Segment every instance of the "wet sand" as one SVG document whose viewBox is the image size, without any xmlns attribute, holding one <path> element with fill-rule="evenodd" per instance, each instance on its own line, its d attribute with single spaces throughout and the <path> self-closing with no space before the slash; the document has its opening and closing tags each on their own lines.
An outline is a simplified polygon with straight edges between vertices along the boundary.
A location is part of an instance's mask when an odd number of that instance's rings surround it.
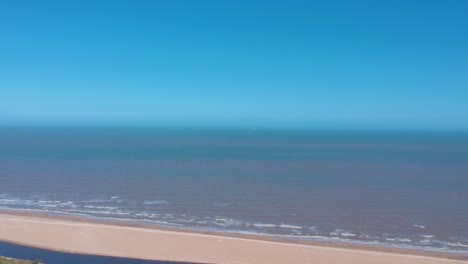
<svg viewBox="0 0 468 264">
<path fill-rule="evenodd" d="M 256 236 L 226 236 L 222 235 L 149 228 L 142 226 L 129 226 L 110 224 L 92 221 L 77 220 L 69 218 L 20 214 L 14 214 L 0 213 L 0 240 L 31 246 L 67 252 L 155 260 L 181 261 L 207 263 L 360 263 L 364 264 L 379 263 L 415 264 L 444 263 L 468 263 L 465 255 L 455 254 L 432 253 L 428 255 L 421 255 L 410 254 L 406 251 L 391 250 L 386 252 L 382 251 L 341 246 L 330 247 L 326 245 L 293 243 L 279 240 L 261 240 Z"/>
</svg>

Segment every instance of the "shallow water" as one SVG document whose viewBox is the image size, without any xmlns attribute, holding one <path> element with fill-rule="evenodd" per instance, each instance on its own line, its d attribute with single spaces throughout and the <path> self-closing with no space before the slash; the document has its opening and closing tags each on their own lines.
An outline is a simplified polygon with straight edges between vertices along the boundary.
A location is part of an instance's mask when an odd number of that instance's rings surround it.
<svg viewBox="0 0 468 264">
<path fill-rule="evenodd" d="M 49 264 L 82 264 L 86 263 L 99 264 L 188 264 L 190 263 L 182 262 L 155 261 L 113 257 L 89 255 L 81 254 L 67 253 L 30 247 L 10 243 L 0 242 L 0 256 L 4 256 L 13 258 L 29 260 L 38 260 L 42 263 Z"/>
<path fill-rule="evenodd" d="M 94 216 L 200 229 L 285 236 L 306 239 L 384 244 L 389 246 L 412 247 L 449 251 L 468 251 L 468 135 L 452 133 L 309 131 L 249 130 L 118 129 L 57 129 L 20 129 L 0 129 L 0 208 L 37 210 Z"/>
</svg>

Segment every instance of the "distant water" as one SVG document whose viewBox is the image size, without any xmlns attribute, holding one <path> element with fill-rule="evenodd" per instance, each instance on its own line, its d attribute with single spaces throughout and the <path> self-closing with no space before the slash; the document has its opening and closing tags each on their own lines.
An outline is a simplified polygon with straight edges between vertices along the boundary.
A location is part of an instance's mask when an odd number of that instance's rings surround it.
<svg viewBox="0 0 468 264">
<path fill-rule="evenodd" d="M 412 133 L 245 130 L 105 129 L 6 129 L 0 129 L 0 208 L 37 210 L 150 223 L 167 226 L 282 236 L 304 239 L 366 243 L 449 251 L 468 251 L 468 135 L 452 133 Z"/>
</svg>

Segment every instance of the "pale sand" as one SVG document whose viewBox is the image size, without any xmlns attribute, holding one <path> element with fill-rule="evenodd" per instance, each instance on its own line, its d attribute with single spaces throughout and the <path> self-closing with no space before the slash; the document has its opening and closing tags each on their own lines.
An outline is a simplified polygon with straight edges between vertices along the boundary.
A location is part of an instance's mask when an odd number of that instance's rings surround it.
<svg viewBox="0 0 468 264">
<path fill-rule="evenodd" d="M 0 240 L 49 249 L 54 249 L 69 252 L 147 259 L 213 263 L 318 263 L 322 264 L 331 263 L 354 263 L 365 264 L 390 263 L 405 264 L 468 263 L 468 261 L 413 255 L 344 248 L 328 247 L 269 241 L 187 232 L 172 231 L 138 227 L 120 226 L 108 224 L 32 216 L 0 214 Z"/>
</svg>

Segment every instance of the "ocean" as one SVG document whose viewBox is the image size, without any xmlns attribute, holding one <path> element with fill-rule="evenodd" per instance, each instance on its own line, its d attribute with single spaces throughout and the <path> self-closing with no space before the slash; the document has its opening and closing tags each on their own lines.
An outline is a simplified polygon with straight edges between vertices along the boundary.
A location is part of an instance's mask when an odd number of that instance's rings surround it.
<svg viewBox="0 0 468 264">
<path fill-rule="evenodd" d="M 468 134 L 443 132 L 414 132 L 230 129 L 82 128 L 1 128 L 0 133 L 0 209 L 15 209 L 144 223 L 170 227 L 252 234 L 319 241 L 357 243 L 445 251 L 468 252 Z"/>
</svg>

